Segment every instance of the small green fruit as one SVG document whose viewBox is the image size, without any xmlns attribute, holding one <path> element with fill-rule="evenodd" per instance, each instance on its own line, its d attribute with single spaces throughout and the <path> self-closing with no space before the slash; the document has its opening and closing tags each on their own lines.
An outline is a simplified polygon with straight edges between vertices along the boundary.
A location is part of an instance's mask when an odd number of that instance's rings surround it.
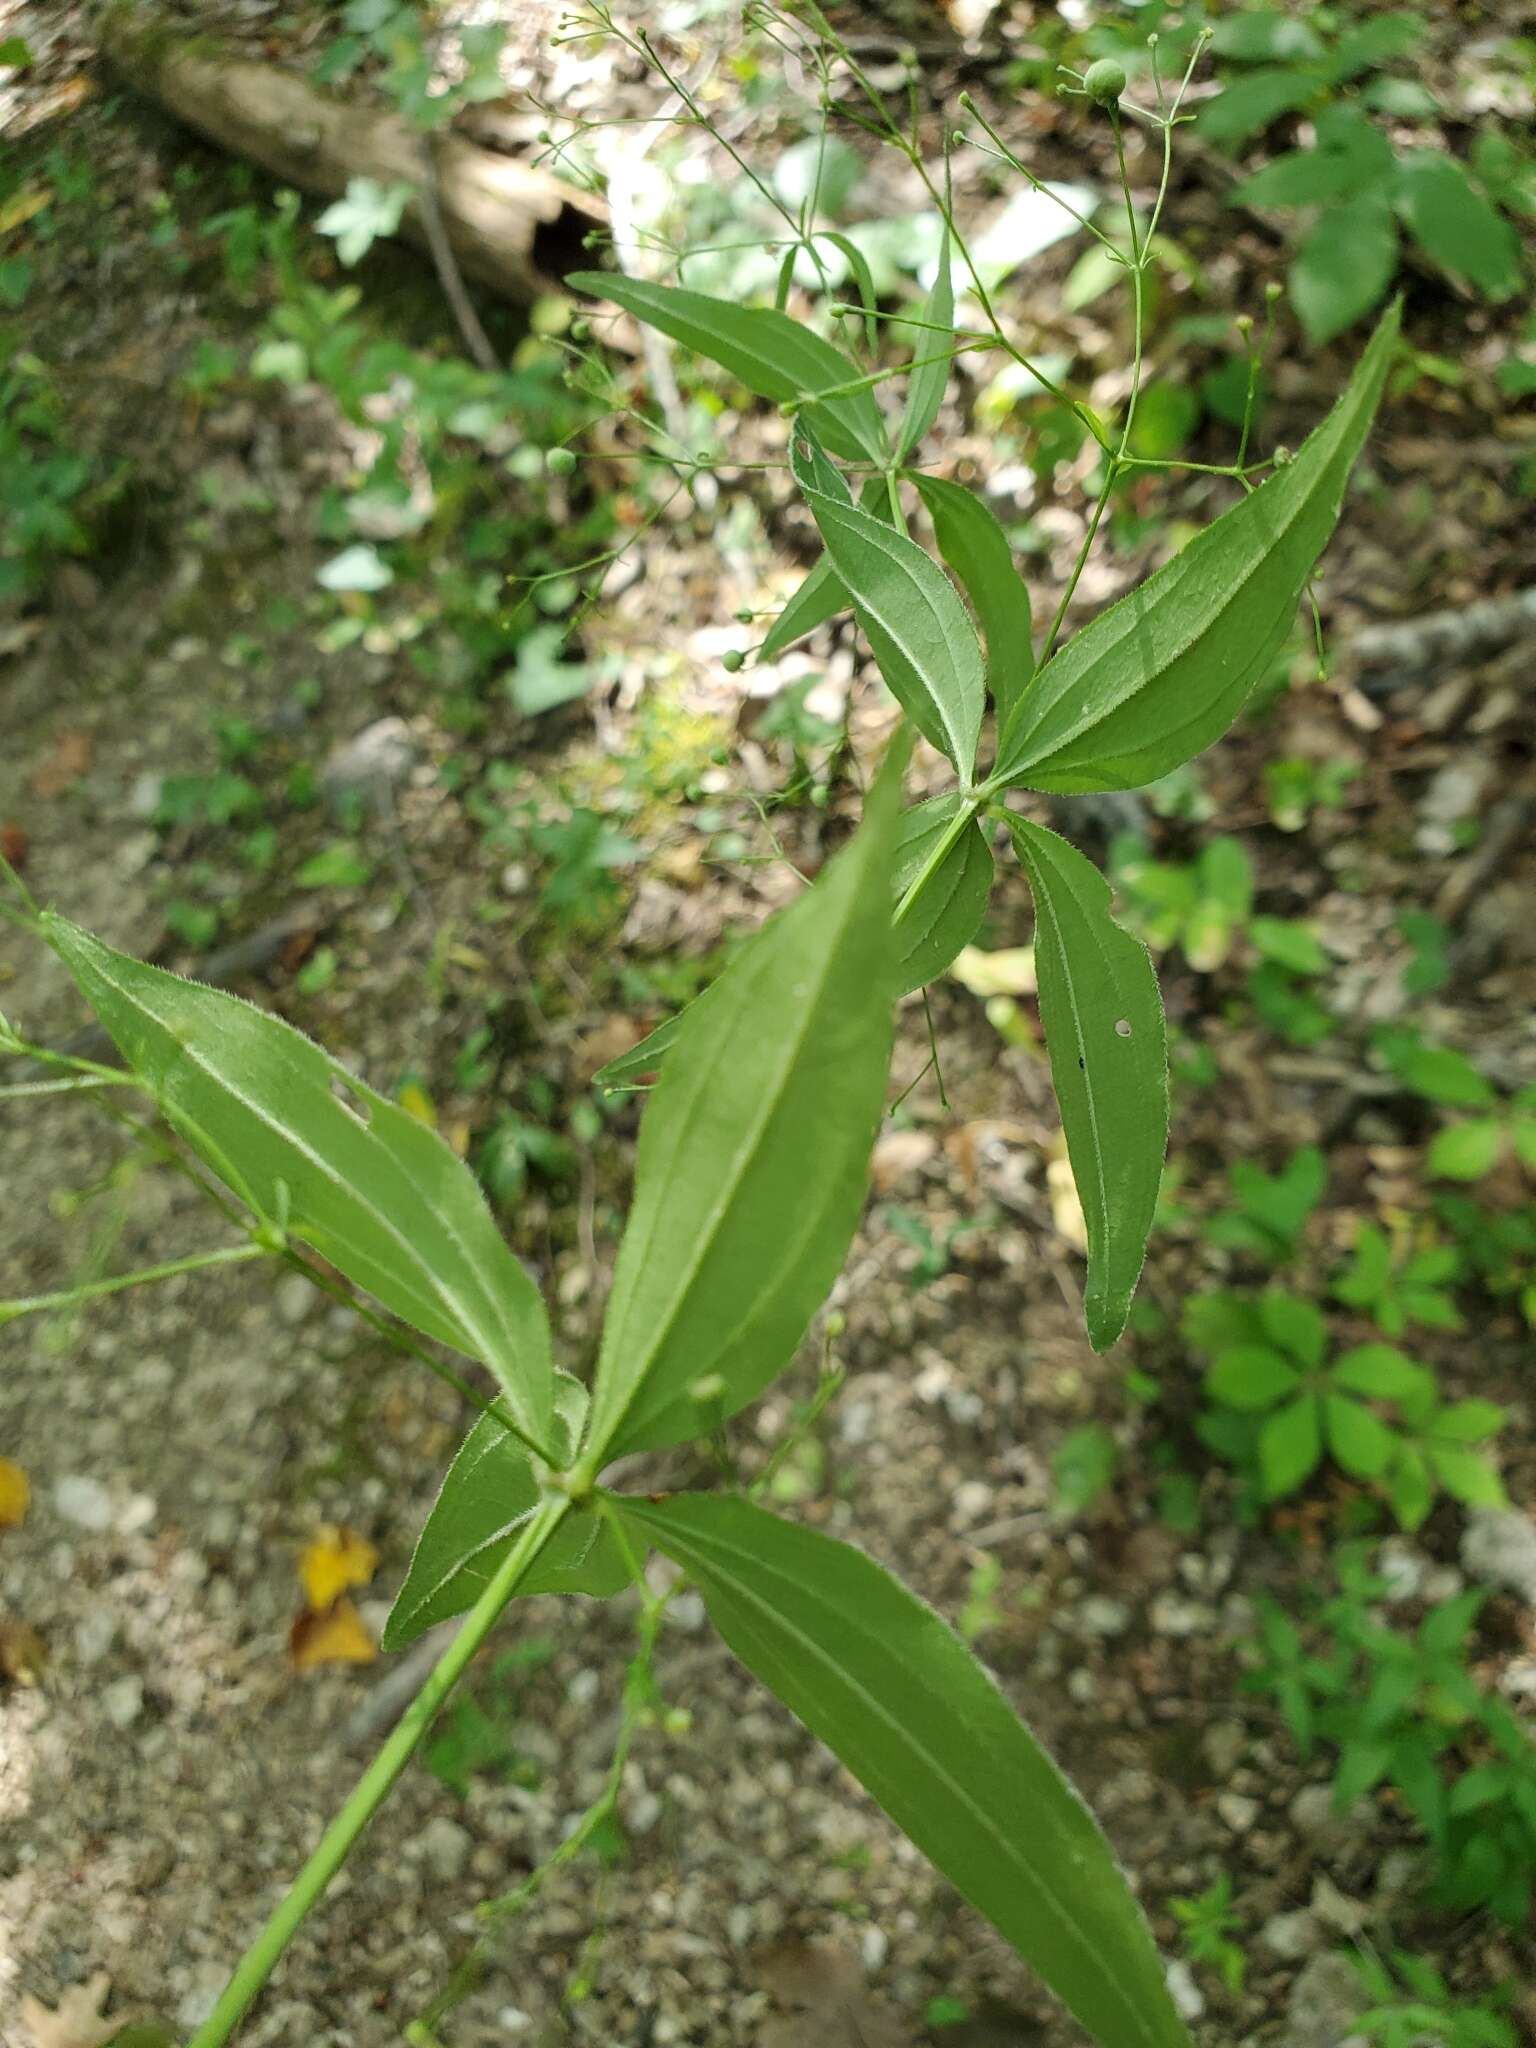
<svg viewBox="0 0 1536 2048">
<path fill-rule="evenodd" d="M 1091 65 L 1084 76 L 1084 91 L 1090 99 L 1101 106 L 1109 109 L 1118 103 L 1126 88 L 1127 76 L 1123 67 L 1115 59 L 1099 59 Z"/>
<path fill-rule="evenodd" d="M 590 322 L 584 318 L 579 317 L 571 321 L 569 332 L 572 339 L 578 342 L 583 342 L 590 338 L 591 330 Z"/>
<path fill-rule="evenodd" d="M 743 655 L 740 651 L 732 649 L 722 654 L 722 665 L 728 673 L 736 673 L 742 668 L 744 659 Z"/>
<path fill-rule="evenodd" d="M 569 448 L 557 447 L 548 451 L 545 458 L 545 468 L 551 476 L 562 477 L 569 476 L 575 471 L 577 464 L 576 456 Z"/>
</svg>

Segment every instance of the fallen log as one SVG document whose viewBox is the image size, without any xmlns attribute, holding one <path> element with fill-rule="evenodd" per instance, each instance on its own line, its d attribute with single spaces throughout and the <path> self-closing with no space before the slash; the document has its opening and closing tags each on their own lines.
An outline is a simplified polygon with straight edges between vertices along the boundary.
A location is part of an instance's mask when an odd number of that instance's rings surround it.
<svg viewBox="0 0 1536 2048">
<path fill-rule="evenodd" d="M 125 0 L 107 11 L 101 30 L 103 53 L 134 88 L 223 149 L 255 161 L 286 182 L 318 195 L 338 198 L 354 176 L 410 184 L 434 199 L 454 258 L 463 272 L 510 299 L 527 302 L 582 264 L 584 237 L 605 223 L 606 209 L 595 197 L 548 174 L 453 134 L 428 138 L 392 110 L 325 90 L 286 66 L 251 58 L 240 45 L 171 27 L 139 0 Z M 430 252 L 433 224 L 419 197 L 409 204 L 400 231 Z"/>
</svg>

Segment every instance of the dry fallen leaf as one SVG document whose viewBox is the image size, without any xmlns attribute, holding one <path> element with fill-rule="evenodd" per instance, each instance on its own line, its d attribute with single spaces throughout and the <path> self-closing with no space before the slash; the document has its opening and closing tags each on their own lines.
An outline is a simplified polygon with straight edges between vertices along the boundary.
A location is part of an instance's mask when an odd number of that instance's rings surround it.
<svg viewBox="0 0 1536 2048">
<path fill-rule="evenodd" d="M 355 1605 L 348 1597 L 342 1595 L 321 1613 L 303 1608 L 293 1622 L 290 1633 L 290 1651 L 295 1669 L 305 1670 L 328 1664 L 372 1662 L 378 1657 L 377 1645 L 367 1630 Z"/>
<path fill-rule="evenodd" d="M 1086 1223 L 1070 1162 L 1063 1156 L 1050 1161 L 1047 1167 L 1047 1184 L 1053 1219 L 1057 1230 L 1077 1251 L 1087 1253 Z"/>
<path fill-rule="evenodd" d="M 125 2024 L 120 2016 L 107 2019 L 101 2013 L 111 1989 L 111 1978 L 105 1970 L 94 1973 L 85 1983 L 72 1986 L 61 1993 L 57 2008 L 51 2010 L 29 1995 L 20 2000 L 21 2020 L 32 2036 L 34 2048 L 102 2048 Z"/>
<path fill-rule="evenodd" d="M 0 235 L 4 235 L 23 225 L 53 203 L 54 193 L 50 187 L 41 184 L 24 188 L 0 207 Z"/>
<path fill-rule="evenodd" d="M 350 1527 L 333 1525 L 323 1528 L 316 1540 L 306 1549 L 300 1561 L 299 1574 L 308 1608 L 318 1613 L 330 1609 L 342 1593 L 367 1584 L 377 1568 L 380 1556 L 375 1546 Z"/>
<path fill-rule="evenodd" d="M 765 2020 L 761 2033 L 762 2048 L 823 2048 L 823 2043 L 858 2044 L 858 2048 L 911 2048 L 912 2030 L 890 2001 L 868 1989 L 859 1959 L 838 1943 L 788 1936 L 752 1954 L 751 1963 L 755 1977 L 781 2010 Z"/>
<path fill-rule="evenodd" d="M 25 829 L 13 820 L 0 821 L 0 854 L 13 868 L 20 870 L 26 865 L 29 843 Z"/>
<path fill-rule="evenodd" d="M 30 1500 L 30 1484 L 26 1472 L 10 1460 L 0 1457 L 0 1529 L 20 1527 L 25 1519 Z"/>
<path fill-rule="evenodd" d="M 76 729 L 67 729 L 59 733 L 51 755 L 35 770 L 30 779 L 30 786 L 34 794 L 42 798 L 51 798 L 58 795 L 79 780 L 90 768 L 92 757 L 92 743 L 89 733 Z"/>
<path fill-rule="evenodd" d="M 877 1194 L 885 1194 L 905 1179 L 918 1173 L 934 1156 L 938 1149 L 937 1138 L 926 1132 L 911 1130 L 893 1130 L 882 1135 L 875 1145 L 871 1161 L 871 1182 Z"/>
<path fill-rule="evenodd" d="M 983 999 L 999 995 L 1024 995 L 1034 993 L 1036 988 L 1034 947 L 1021 947 L 989 952 L 968 945 L 961 950 L 951 965 L 950 973 L 973 994 Z"/>
<path fill-rule="evenodd" d="M 39 1631 L 25 1623 L 0 1621 L 0 1679 L 25 1687 L 35 1687 L 40 1681 L 42 1672 L 47 1660 L 47 1645 Z"/>
</svg>

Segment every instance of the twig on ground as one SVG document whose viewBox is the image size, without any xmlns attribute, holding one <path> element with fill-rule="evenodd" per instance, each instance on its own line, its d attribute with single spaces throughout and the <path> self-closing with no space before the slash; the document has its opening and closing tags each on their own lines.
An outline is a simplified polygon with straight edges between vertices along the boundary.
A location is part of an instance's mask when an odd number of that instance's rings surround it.
<svg viewBox="0 0 1536 2048">
<path fill-rule="evenodd" d="M 1396 687 L 1403 673 L 1461 660 L 1499 648 L 1536 629 L 1536 585 L 1509 595 L 1440 610 L 1401 623 L 1363 628 L 1349 643 L 1347 653 L 1353 665 L 1385 672 L 1360 682 L 1367 694 L 1382 694 Z"/>
</svg>

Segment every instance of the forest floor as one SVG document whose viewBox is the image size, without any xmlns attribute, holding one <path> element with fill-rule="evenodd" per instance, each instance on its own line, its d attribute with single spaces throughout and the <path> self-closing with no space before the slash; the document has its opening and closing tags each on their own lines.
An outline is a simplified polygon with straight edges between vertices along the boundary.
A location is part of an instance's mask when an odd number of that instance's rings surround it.
<svg viewBox="0 0 1536 2048">
<path fill-rule="evenodd" d="M 1281 1517 L 1240 1519 L 1231 1477 L 1193 1435 L 1200 1371 L 1178 1331 L 1187 1297 L 1265 1273 L 1203 1233 L 1236 1160 L 1278 1169 L 1302 1145 L 1325 1151 L 1329 1183 L 1290 1278 L 1319 1289 L 1365 1219 L 1424 1213 L 1423 1146 L 1439 1115 L 1366 1056 L 1371 1027 L 1399 1021 L 1469 1055 L 1503 1092 L 1536 1082 L 1536 860 L 1528 647 L 1378 682 L 1350 662 L 1355 633 L 1536 582 L 1531 503 L 1515 482 L 1536 441 L 1491 374 L 1519 319 L 1409 275 L 1409 337 L 1458 376 L 1416 375 L 1391 394 L 1319 586 L 1334 672 L 1319 683 L 1303 647 L 1275 693 L 1167 801 L 1041 809 L 1098 856 L 1129 821 L 1170 861 L 1218 832 L 1241 837 L 1265 914 L 1308 921 L 1328 949 L 1330 1037 L 1292 1045 L 1247 1002 L 1247 941 L 1208 972 L 1163 954 L 1166 1005 L 1194 1073 L 1176 1094 L 1177 1195 L 1151 1246 L 1138 1331 L 1107 1359 L 1089 1351 L 1055 1104 L 1022 978 L 1011 1018 L 952 976 L 931 991 L 941 1090 L 920 1000 L 902 1009 L 894 1085 L 912 1090 L 875 1154 L 873 1202 L 831 1306 L 794 1371 L 732 1434 L 738 1470 L 757 1470 L 834 1355 L 847 1384 L 780 1478 L 787 1510 L 862 1543 L 962 1626 L 1100 1816 L 1172 1956 L 1180 1934 L 1169 1904 L 1229 1874 L 1249 1964 L 1241 1989 L 1181 1962 L 1180 1990 L 1201 2039 L 1330 2048 L 1358 2003 L 1341 1945 L 1418 1949 L 1466 1984 L 1536 1984 L 1531 1934 L 1422 1905 L 1402 1802 L 1371 1795 L 1340 1816 L 1268 1699 L 1240 1689 L 1262 1599 L 1301 1609 L 1339 1536 L 1373 1528 L 1357 1485 L 1320 1483 Z M 74 226 L 37 245 L 28 346 L 62 366 L 78 432 L 128 471 L 91 549 L 0 620 L 0 821 L 32 891 L 123 949 L 198 973 L 215 947 L 179 936 L 168 905 L 216 904 L 221 947 L 256 941 L 229 984 L 294 1021 L 384 1091 L 411 1079 L 472 1157 L 494 1136 L 519 1187 L 502 1222 L 554 1305 L 559 1356 L 589 1362 L 633 1156 L 634 1104 L 591 1105 L 591 1075 L 705 978 L 724 938 L 790 895 L 858 808 L 851 776 L 820 806 L 777 802 L 805 754 L 720 665 L 735 609 L 781 603 L 809 553 L 782 480 L 675 510 L 639 537 L 580 632 L 598 689 L 534 723 L 493 692 L 470 727 L 379 620 L 349 639 L 316 610 L 317 574 L 335 555 L 324 504 L 367 466 L 357 433 L 318 384 L 195 379 L 207 349 L 251 329 L 200 221 L 248 195 L 216 155 L 125 97 L 61 29 L 38 85 L 79 74 L 93 89 L 22 136 L 31 175 L 87 180 Z M 390 1660 L 294 1667 L 299 1557 L 329 1527 L 359 1530 L 381 1555 L 359 1614 L 375 1638 L 465 1417 L 457 1399 L 302 1280 L 245 1272 L 188 1277 L 4 1331 L 0 1451 L 30 1474 L 32 1511 L 0 1540 L 13 1683 L 0 1689 L 0 2040 L 77 2048 L 20 2017 L 103 1970 L 117 2011 L 193 2028 L 378 1739 L 359 1724 Z M 1006 1948 L 714 1640 L 688 1597 L 674 1604 L 656 1674 L 688 1728 L 646 1735 L 629 1766 L 612 1858 L 573 1863 L 506 1929 L 498 1961 L 443 2033 L 453 2043 L 1049 2048 L 1077 2037 Z M 476 1933 L 475 1904 L 512 1888 L 599 1789 L 635 1618 L 625 1598 L 516 1606 L 428 1768 L 409 1771 L 240 2037 L 252 2043 L 387 2043 L 430 2001 Z M 36 1293 L 215 1242 L 216 1226 L 185 1181 L 136 1166 L 85 1104 L 8 1106 L 0 1123 L 1 1296 Z M 1536 1503 L 1530 1334 L 1509 1301 L 1471 1292 L 1458 1327 L 1405 1339 L 1453 1395 L 1503 1403 L 1502 1479 L 1517 1509 Z M 1281 254 L 1191 169 L 1175 182 L 1169 230 L 1201 266 L 1204 310 L 1256 306 Z M 1166 551 L 1169 522 L 1211 516 L 1225 487 L 1148 481 L 1083 583 L 1081 615 L 1125 590 Z M 1468 1515 L 1444 1502 L 1413 1536 L 1386 1536 L 1390 1618 L 1408 1625 L 1466 1585 Z M 849 691 L 854 762 L 869 761 L 890 725 L 842 624 L 782 665 L 834 733 Z M 1477 1625 L 1477 1672 L 1528 1712 L 1536 1693 L 1536 1584 L 1497 1586 Z M 1345 380 L 1359 331 L 1320 350 L 1279 346 L 1263 436 L 1297 443 Z M 62 1044 L 83 1022 L 61 970 L 8 931 L 0 941 L 0 1007 L 36 1039 Z M 167 817 L 167 785 L 233 764 L 276 835 L 257 869 L 204 813 Z M 1032 505 L 1036 615 L 1047 617 L 1084 527 L 1081 476 Z M 386 252 L 358 275 L 429 351 L 455 345 L 426 267 Z M 1128 335 L 1106 300 L 1053 321 L 1054 338 L 1112 391 Z M 1296 830 L 1276 825 L 1264 769 L 1283 759 L 1354 771 Z M 1405 990 L 1405 910 L 1437 919 L 1451 972 L 1424 995 Z M 1028 889 L 1006 873 L 978 943 L 995 956 L 1029 944 Z M 1062 1506 L 1062 1443 L 1109 1446 L 1105 1484 Z M 960 462 L 989 456 L 969 371 L 945 420 Z M 1081 251 L 1063 243 L 1030 262 L 1009 290 L 1052 301 Z M 1055 105 L 1031 117 L 1036 158 L 1057 176 L 1081 147 Z M 934 104 L 955 83 L 1009 115 L 984 65 L 934 62 Z M 639 114 L 653 89 L 593 64 L 580 89 Z M 572 492 L 624 492 L 617 429 Z M 734 456 L 772 455 L 782 423 L 760 412 L 735 424 Z M 295 882 L 338 837 L 362 860 L 352 880 Z M 1518 1211 L 1530 1188 L 1513 1162 L 1477 1191 L 1491 1211 Z M 645 1484 L 709 1483 L 701 1454 L 651 1459 Z M 1225 460 L 1231 429 L 1209 419 L 1188 454 Z M 978 174 L 956 194 L 962 220 L 995 206 Z M 1187 1476 L 1194 1509 L 1164 1513 L 1169 1472 Z M 572 852 L 594 816 L 613 859 Z M 1163 329 L 1166 381 L 1195 375 Z M 563 916 L 539 893 L 555 871 L 571 884 Z"/>
</svg>

